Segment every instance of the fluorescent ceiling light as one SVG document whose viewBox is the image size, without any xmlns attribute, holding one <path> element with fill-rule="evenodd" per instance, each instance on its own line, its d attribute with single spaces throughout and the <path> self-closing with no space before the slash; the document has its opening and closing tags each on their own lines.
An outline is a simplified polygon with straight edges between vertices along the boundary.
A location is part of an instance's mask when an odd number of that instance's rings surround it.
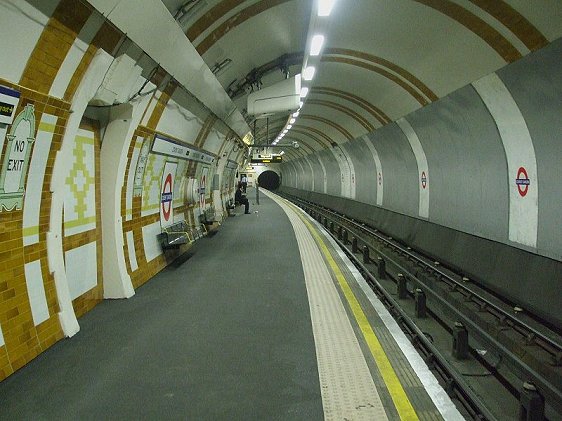
<svg viewBox="0 0 562 421">
<path fill-rule="evenodd" d="M 301 89 L 300 96 L 301 98 L 305 98 L 307 95 L 309 91 L 309 88 L 308 87 L 304 87 Z"/>
<path fill-rule="evenodd" d="M 335 0 L 319 0 L 318 5 L 318 16 L 324 17 L 329 16 L 333 7 L 335 3 Z"/>
<path fill-rule="evenodd" d="M 305 102 L 301 101 L 299 103 L 299 110 L 303 107 L 304 103 Z"/>
<path fill-rule="evenodd" d="M 318 56 L 322 48 L 324 41 L 324 36 L 322 35 L 315 35 L 312 37 L 311 44 L 310 55 L 313 56 Z"/>
<path fill-rule="evenodd" d="M 291 115 L 295 118 L 299 116 L 298 115 L 301 113 L 298 111 L 294 113 Z"/>
<path fill-rule="evenodd" d="M 292 128 L 292 124 L 290 124 L 287 126 L 287 130 L 290 130 Z"/>
<path fill-rule="evenodd" d="M 313 66 L 309 66 L 304 70 L 303 75 L 304 80 L 309 81 L 313 79 L 315 72 L 315 67 Z"/>
<path fill-rule="evenodd" d="M 291 124 L 295 123 L 296 119 L 295 118 L 291 118 L 289 122 Z"/>
</svg>

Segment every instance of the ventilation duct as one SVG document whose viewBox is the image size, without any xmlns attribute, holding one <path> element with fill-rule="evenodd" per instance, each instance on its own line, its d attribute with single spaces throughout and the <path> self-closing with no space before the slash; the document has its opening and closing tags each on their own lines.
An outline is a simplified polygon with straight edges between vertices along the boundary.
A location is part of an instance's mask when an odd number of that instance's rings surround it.
<svg viewBox="0 0 562 421">
<path fill-rule="evenodd" d="M 294 112 L 299 108 L 301 87 L 301 74 L 282 81 L 268 87 L 252 93 L 248 96 L 247 105 L 248 114 L 258 118 L 277 113 L 283 113 Z"/>
</svg>

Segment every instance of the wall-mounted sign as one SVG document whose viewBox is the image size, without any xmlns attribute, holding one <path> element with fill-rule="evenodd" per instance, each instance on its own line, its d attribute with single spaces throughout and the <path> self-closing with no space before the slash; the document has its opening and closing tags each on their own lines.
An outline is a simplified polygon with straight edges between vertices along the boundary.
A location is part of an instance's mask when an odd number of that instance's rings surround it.
<svg viewBox="0 0 562 421">
<path fill-rule="evenodd" d="M 282 156 L 278 155 L 280 156 L 273 156 L 270 158 L 261 158 L 251 159 L 251 161 L 249 161 L 253 164 L 262 163 L 281 163 L 283 159 L 282 160 Z"/>
<path fill-rule="evenodd" d="M 30 156 L 35 134 L 35 124 L 34 105 L 28 104 L 17 116 L 14 121 L 9 134 L 6 135 L 7 141 L 6 150 L 0 174 L 0 211 L 5 210 L 9 211 L 22 209 L 24 193 L 25 193 L 25 180 Z"/>
<path fill-rule="evenodd" d="M 16 110 L 19 102 L 20 96 L 20 92 L 14 90 L 0 85 L 0 124 L 10 124 L 13 122 Z"/>
<path fill-rule="evenodd" d="M 200 188 L 199 195 L 199 204 L 201 211 L 205 208 L 205 202 L 206 188 L 207 180 L 209 169 L 208 167 L 203 167 L 202 170 L 201 178 L 199 184 Z"/>
<path fill-rule="evenodd" d="M 229 169 L 235 170 L 238 166 L 237 162 L 236 162 L 232 160 L 228 160 L 225 166 Z"/>
<path fill-rule="evenodd" d="M 178 158 L 210 164 L 215 161 L 215 156 L 188 145 L 180 143 L 164 137 L 156 133 L 152 147 L 152 152 L 155 153 Z"/>
<path fill-rule="evenodd" d="M 166 162 L 163 172 L 161 182 L 160 219 L 161 227 L 165 228 L 173 224 L 174 220 L 173 213 L 173 202 L 174 180 L 177 167 L 177 163 Z"/>
<path fill-rule="evenodd" d="M 151 138 L 145 138 L 143 142 L 137 163 L 134 181 L 134 191 L 133 196 L 136 197 L 142 196 L 143 188 L 143 180 L 146 164 L 150 150 Z"/>
</svg>

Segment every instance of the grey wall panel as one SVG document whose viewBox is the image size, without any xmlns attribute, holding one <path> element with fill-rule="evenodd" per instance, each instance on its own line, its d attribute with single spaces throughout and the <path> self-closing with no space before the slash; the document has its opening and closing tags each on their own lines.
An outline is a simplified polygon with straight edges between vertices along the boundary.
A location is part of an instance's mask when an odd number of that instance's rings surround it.
<svg viewBox="0 0 562 421">
<path fill-rule="evenodd" d="M 376 204 L 376 185 L 377 175 L 374 161 L 370 151 L 363 141 L 359 140 L 344 143 L 342 146 L 351 158 L 355 169 L 356 195 L 355 200 L 366 203 Z"/>
<path fill-rule="evenodd" d="M 323 193 L 324 175 L 322 167 L 319 162 L 318 158 L 316 154 L 311 154 L 307 156 L 307 157 L 313 168 L 314 174 L 314 191 L 316 192 Z"/>
<path fill-rule="evenodd" d="M 283 170 L 284 174 L 284 185 L 291 187 L 296 188 L 295 182 L 294 169 L 293 164 L 289 162 L 285 164 Z"/>
<path fill-rule="evenodd" d="M 495 93 L 494 85 L 473 83 L 480 91 L 469 85 L 405 117 L 420 141 L 427 158 L 429 171 L 429 221 L 449 228 L 532 251 L 557 260 L 562 260 L 562 164 L 562 59 L 562 38 L 543 49 L 532 53 L 498 71 L 504 94 L 509 90 L 509 101 Z M 415 217 L 419 216 L 419 174 L 414 154 L 406 137 L 396 124 L 389 124 L 368 135 L 368 139 L 375 147 L 382 164 L 383 182 L 381 208 Z M 504 129 L 517 126 L 508 113 L 525 119 L 536 156 L 537 177 L 534 181 L 538 187 L 538 223 L 533 222 L 538 234 L 536 240 L 537 248 L 531 250 L 529 243 L 512 243 L 509 239 L 515 224 L 515 230 L 522 229 L 525 219 L 513 221 L 514 207 L 509 201 L 513 195 L 515 179 L 508 172 L 507 157 L 513 149 L 525 156 L 518 132 Z M 376 189 L 369 190 L 370 173 L 377 174 L 371 151 L 359 145 L 360 139 L 343 145 L 354 165 L 356 176 L 356 199 L 360 202 L 376 204 Z M 324 164 L 327 174 L 327 195 L 342 196 L 340 167 L 329 150 L 317 154 Z M 315 191 L 323 191 L 320 170 L 315 177 Z M 498 114 L 490 105 L 497 96 L 498 100 L 494 106 L 502 112 Z M 372 169 L 363 159 L 365 155 L 372 161 Z M 503 144 L 500 138 L 497 124 L 504 135 Z M 501 107 L 509 102 L 511 108 Z"/>
<path fill-rule="evenodd" d="M 306 173 L 300 158 L 293 160 L 293 162 L 294 166 L 297 173 L 297 184 L 299 189 L 305 190 L 309 190 L 307 187 L 307 173 Z"/>
<path fill-rule="evenodd" d="M 313 184 L 312 179 L 312 171 L 310 166 L 308 162 L 307 162 L 304 158 L 298 159 L 304 173 L 303 188 L 304 189 L 309 191 L 313 191 L 312 184 Z"/>
<path fill-rule="evenodd" d="M 469 234 L 423 220 L 407 216 L 381 208 L 348 199 L 286 188 L 281 191 L 325 206 L 364 222 L 428 255 L 457 270 L 515 303 L 562 328 L 562 312 L 559 307 L 562 300 L 562 290 L 556 280 L 562 278 L 562 262 L 557 261 L 525 251 L 515 247 Z M 534 285 L 531 294 L 529 284 Z"/>
<path fill-rule="evenodd" d="M 390 124 L 370 134 L 369 137 L 374 144 L 378 152 L 382 165 L 384 173 L 384 196 L 383 207 L 397 212 L 412 216 L 418 216 L 418 204 L 419 200 L 417 168 L 415 157 L 407 139 L 403 133 L 396 124 Z"/>
<path fill-rule="evenodd" d="M 467 86 L 442 99 L 406 117 L 419 138 L 427 157 L 429 170 L 430 204 L 430 221 L 473 234 L 483 236 L 499 241 L 506 242 L 508 237 L 508 208 L 507 167 L 504 150 L 496 125 L 480 98 L 471 86 Z"/>
<path fill-rule="evenodd" d="M 331 151 L 326 150 L 319 153 L 318 156 L 322 161 L 326 169 L 327 175 L 327 194 L 338 196 L 341 194 L 341 174 L 339 165 Z"/>
<path fill-rule="evenodd" d="M 559 39 L 540 51 L 533 53 L 497 72 L 515 100 L 523 115 L 531 136 L 536 155 L 539 186 L 539 211 L 537 248 L 539 253 L 545 254 L 557 259 L 562 259 L 562 39 Z"/>
</svg>

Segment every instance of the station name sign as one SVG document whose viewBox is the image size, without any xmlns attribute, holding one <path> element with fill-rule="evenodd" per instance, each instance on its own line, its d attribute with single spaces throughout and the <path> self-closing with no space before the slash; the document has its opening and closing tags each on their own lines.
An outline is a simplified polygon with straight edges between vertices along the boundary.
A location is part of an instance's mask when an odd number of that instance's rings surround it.
<svg viewBox="0 0 562 421">
<path fill-rule="evenodd" d="M 160 135 L 156 133 L 152 147 L 152 152 L 155 153 L 187 160 L 195 161 L 207 164 L 212 164 L 215 160 L 215 156 L 212 155 L 187 144 L 183 144 Z"/>
<path fill-rule="evenodd" d="M 12 123 L 14 119 L 16 109 L 19 102 L 20 96 L 20 92 L 14 90 L 4 86 L 0 86 L 0 124 L 8 125 Z"/>
<path fill-rule="evenodd" d="M 237 162 L 236 162 L 232 160 L 228 160 L 226 164 L 226 168 L 231 169 L 236 169 L 238 166 Z"/>
<path fill-rule="evenodd" d="M 252 158 L 251 161 L 252 164 L 263 163 L 281 163 L 282 161 L 282 156 L 278 155 L 279 156 L 274 156 L 266 158 Z"/>
</svg>

